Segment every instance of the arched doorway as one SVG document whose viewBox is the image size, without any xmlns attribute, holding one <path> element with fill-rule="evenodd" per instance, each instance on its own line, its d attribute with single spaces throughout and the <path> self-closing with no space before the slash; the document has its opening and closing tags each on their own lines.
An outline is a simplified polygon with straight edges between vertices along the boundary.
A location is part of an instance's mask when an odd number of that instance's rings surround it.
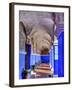
<svg viewBox="0 0 72 90">
<path fill-rule="evenodd" d="M 41 50 L 41 62 L 44 63 L 49 64 L 49 52 L 48 48 L 45 48 Z"/>
<path fill-rule="evenodd" d="M 30 68 L 30 57 L 31 45 L 30 45 L 27 43 L 28 41 L 27 35 L 26 28 L 23 22 L 19 22 L 19 50 L 23 52 L 24 53 L 20 56 L 23 56 L 23 58 L 21 57 L 22 58 L 19 57 L 21 65 L 18 66 L 20 66 L 21 76 L 22 74 L 22 79 L 26 78 L 28 73 L 28 69 Z"/>
</svg>

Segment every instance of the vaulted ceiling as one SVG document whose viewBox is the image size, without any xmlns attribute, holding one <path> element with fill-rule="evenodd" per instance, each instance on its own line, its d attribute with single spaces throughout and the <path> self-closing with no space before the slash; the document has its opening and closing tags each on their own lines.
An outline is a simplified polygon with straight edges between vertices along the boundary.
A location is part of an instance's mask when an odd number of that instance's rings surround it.
<svg viewBox="0 0 72 90">
<path fill-rule="evenodd" d="M 52 18 L 52 14 L 47 12 L 32 12 L 24 11 L 20 11 L 19 16 L 19 20 L 20 22 L 19 27 L 20 31 L 18 32 L 20 32 L 19 36 L 20 40 L 19 38 L 20 42 L 19 41 L 20 45 L 20 49 L 25 50 L 25 43 L 27 38 L 28 38 L 30 42 L 28 43 L 30 43 L 32 48 L 31 48 L 33 53 L 36 53 L 41 54 L 41 52 L 43 49 L 47 49 L 49 51 L 53 42 L 54 38 L 54 22 Z"/>
</svg>

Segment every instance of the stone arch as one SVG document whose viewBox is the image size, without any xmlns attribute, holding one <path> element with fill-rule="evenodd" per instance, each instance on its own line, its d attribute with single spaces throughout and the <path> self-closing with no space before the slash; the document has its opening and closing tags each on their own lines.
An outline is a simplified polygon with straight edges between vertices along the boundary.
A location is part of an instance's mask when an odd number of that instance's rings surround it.
<svg viewBox="0 0 72 90">
<path fill-rule="evenodd" d="M 21 50 L 25 50 L 25 43 L 27 38 L 25 26 L 24 26 L 23 22 L 19 22 L 19 49 Z"/>
<path fill-rule="evenodd" d="M 52 40 L 50 35 L 44 30 L 43 30 L 40 28 L 36 29 L 38 30 L 33 30 L 31 33 L 31 38 L 30 36 L 31 40 L 31 43 L 33 52 L 36 53 L 41 54 L 41 52 L 43 49 L 47 49 L 49 53 L 49 50 L 52 44 Z"/>
</svg>

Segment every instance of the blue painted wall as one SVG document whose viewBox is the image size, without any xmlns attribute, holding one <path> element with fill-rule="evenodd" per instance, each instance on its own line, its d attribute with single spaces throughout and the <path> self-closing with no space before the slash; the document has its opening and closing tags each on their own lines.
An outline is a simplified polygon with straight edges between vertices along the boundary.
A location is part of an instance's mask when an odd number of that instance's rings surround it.
<svg viewBox="0 0 72 90">
<path fill-rule="evenodd" d="M 23 53 L 19 53 L 19 78 L 21 79 L 22 78 L 21 73 L 22 75 L 22 70 L 25 69 L 25 54 Z"/>
<path fill-rule="evenodd" d="M 49 55 L 42 55 L 41 58 L 41 62 L 44 63 L 49 63 L 50 62 L 49 57 Z"/>
<path fill-rule="evenodd" d="M 58 75 L 58 60 L 54 60 L 54 75 Z"/>
<path fill-rule="evenodd" d="M 58 57 L 59 55 L 58 66 L 58 77 L 63 77 L 64 75 L 64 32 L 62 32 L 59 37 L 58 39 L 59 41 L 58 46 L 59 44 L 58 48 L 59 47 L 58 51 L 59 50 L 58 52 L 59 54 Z"/>
</svg>

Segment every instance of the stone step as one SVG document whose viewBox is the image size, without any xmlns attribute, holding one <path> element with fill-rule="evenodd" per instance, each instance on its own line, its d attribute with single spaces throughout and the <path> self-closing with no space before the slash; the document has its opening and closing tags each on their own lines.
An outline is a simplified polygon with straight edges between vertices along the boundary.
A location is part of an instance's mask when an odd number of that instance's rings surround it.
<svg viewBox="0 0 72 90">
<path fill-rule="evenodd" d="M 37 78 L 41 78 L 48 77 L 53 75 L 53 72 L 51 67 L 50 64 L 42 63 L 38 65 L 37 65 L 34 70 L 34 75 L 32 75 L 36 78 L 37 76 Z"/>
<path fill-rule="evenodd" d="M 49 75 L 52 75 L 54 73 L 50 70 L 45 70 L 39 69 L 35 69 L 36 74 L 40 74 L 47 75 L 45 74 Z"/>
<path fill-rule="evenodd" d="M 49 67 L 45 66 L 37 66 L 36 69 L 48 70 L 50 70 L 52 69 L 48 66 Z"/>
<path fill-rule="evenodd" d="M 50 67 L 50 65 L 48 64 L 43 63 L 38 66 L 46 67 Z"/>
</svg>

